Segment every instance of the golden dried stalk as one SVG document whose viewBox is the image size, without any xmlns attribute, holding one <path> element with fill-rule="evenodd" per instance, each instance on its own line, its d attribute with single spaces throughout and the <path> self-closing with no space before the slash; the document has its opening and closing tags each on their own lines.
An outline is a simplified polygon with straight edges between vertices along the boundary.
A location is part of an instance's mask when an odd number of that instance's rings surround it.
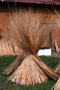
<svg viewBox="0 0 60 90">
<path fill-rule="evenodd" d="M 60 75 L 60 62 L 59 62 L 54 72 L 59 75 Z"/>
<path fill-rule="evenodd" d="M 14 13 L 12 14 L 14 15 L 10 15 L 10 22 L 9 27 L 11 28 L 10 31 L 10 36 L 14 38 L 11 38 L 12 41 L 17 43 L 19 47 L 20 48 L 21 48 L 26 51 L 33 53 L 37 53 L 37 52 L 41 47 L 43 43 L 48 32 L 50 33 L 50 28 L 51 28 L 50 24 L 48 25 L 44 23 L 45 24 L 42 23 L 43 19 L 41 18 L 43 18 L 41 14 L 39 12 L 39 14 L 35 12 L 35 14 L 32 10 L 30 11 L 22 11 L 24 10 Z"/>
<path fill-rule="evenodd" d="M 60 90 L 60 78 L 59 78 L 56 84 L 53 86 L 51 90 Z"/>
<path fill-rule="evenodd" d="M 41 83 L 47 80 L 47 76 L 45 74 L 42 69 L 40 69 L 38 65 L 37 65 L 33 59 L 34 56 L 33 55 L 29 55 L 23 60 L 22 64 L 18 67 L 18 69 L 7 79 L 10 80 L 15 83 L 17 84 L 26 85 L 38 83 Z"/>
<path fill-rule="evenodd" d="M 47 13 L 45 16 L 41 14 L 42 13 L 38 11 L 34 12 L 32 9 L 28 10 L 21 10 L 21 9 L 18 11 L 16 11 L 9 15 L 9 20 L 8 25 L 9 23 L 8 27 L 10 31 L 9 32 L 10 40 L 13 44 L 15 42 L 18 46 L 19 48 L 23 50 L 23 53 L 24 51 L 26 55 L 25 58 L 22 58 L 23 61 L 21 61 L 23 62 L 18 64 L 17 65 L 17 67 L 15 70 L 16 62 L 16 61 L 11 64 L 12 66 L 12 67 L 9 71 L 10 66 L 6 71 L 7 74 L 8 72 L 8 74 L 12 72 L 13 72 L 12 75 L 7 79 L 10 80 L 15 83 L 17 84 L 26 85 L 38 83 L 41 83 L 47 80 L 47 76 L 45 75 L 47 75 L 54 79 L 55 80 L 57 80 L 59 76 L 55 74 L 53 70 L 40 60 L 39 62 L 39 58 L 36 55 L 37 51 L 40 49 L 43 44 L 45 40 L 45 36 L 46 38 L 47 34 L 50 34 L 51 24 L 47 22 L 49 22 L 49 19 L 46 20 Z M 17 63 L 19 62 L 19 60 L 17 60 Z M 12 71 L 16 71 L 14 72 Z"/>
<path fill-rule="evenodd" d="M 22 62 L 26 55 L 22 50 L 20 53 L 20 55 L 16 58 L 17 59 L 13 61 L 15 62 L 11 62 L 13 63 L 8 67 L 7 67 L 3 73 L 3 74 L 6 73 L 8 75 L 14 72 Z"/>
</svg>

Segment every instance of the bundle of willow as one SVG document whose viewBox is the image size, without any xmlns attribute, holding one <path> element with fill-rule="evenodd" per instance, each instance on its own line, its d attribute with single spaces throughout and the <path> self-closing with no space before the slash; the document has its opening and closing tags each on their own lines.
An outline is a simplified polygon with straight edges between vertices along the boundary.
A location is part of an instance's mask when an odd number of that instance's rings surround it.
<svg viewBox="0 0 60 90">
<path fill-rule="evenodd" d="M 59 36 L 60 34 L 60 14 L 56 9 L 55 11 L 57 16 L 56 21 L 57 25 L 59 29 L 58 28 L 59 32 Z M 58 74 L 59 76 L 60 74 L 60 62 L 59 62 L 54 72 Z M 58 54 L 60 54 L 60 44 L 59 46 L 59 50 Z"/>
<path fill-rule="evenodd" d="M 60 90 L 60 78 L 59 78 L 56 84 L 53 86 L 51 90 Z"/>
<path fill-rule="evenodd" d="M 55 20 L 58 27 L 59 28 L 60 28 L 60 12 L 59 12 L 56 10 L 54 10 L 56 14 L 57 18 Z M 51 90 L 60 90 L 60 76 L 58 80 L 56 83 L 52 88 Z M 54 72 L 59 75 L 60 75 L 60 62 L 59 62 Z M 58 29 L 58 30 L 59 30 L 60 29 Z"/>
<path fill-rule="evenodd" d="M 33 59 L 35 59 L 33 55 L 30 55 L 26 56 L 26 57 L 23 61 L 23 62 L 18 68 L 8 79 L 9 80 L 13 81 L 11 82 L 16 82 L 18 84 L 25 85 L 26 84 L 27 85 L 32 84 L 39 83 L 43 82 L 47 80 L 47 76 L 45 74 L 42 70 L 43 69 L 40 69 L 38 65 L 35 63 Z"/>
<path fill-rule="evenodd" d="M 54 72 L 58 74 L 59 76 L 60 74 L 60 62 L 59 62 Z"/>
<path fill-rule="evenodd" d="M 13 44 L 15 42 L 22 51 L 18 57 L 18 58 L 3 72 L 8 74 L 12 73 L 12 75 L 7 79 L 10 80 L 16 84 L 26 85 L 38 83 L 41 83 L 47 80 L 47 76 L 48 76 L 54 79 L 55 80 L 57 80 L 59 76 L 56 74 L 55 74 L 53 69 L 52 69 L 48 66 L 40 59 L 39 58 L 36 54 L 41 47 L 44 41 L 45 41 L 45 37 L 50 33 L 51 26 L 48 22 L 48 24 L 44 24 L 49 21 L 47 20 L 46 19 L 46 14 L 45 17 L 41 14 L 42 13 L 38 11 L 34 12 L 32 9 L 26 10 L 20 9 L 19 11 L 13 12 L 13 13 L 9 15 L 9 20 L 8 24 L 9 24 L 8 26 L 10 27 L 8 27 L 10 31 L 9 32 L 10 40 Z"/>
</svg>

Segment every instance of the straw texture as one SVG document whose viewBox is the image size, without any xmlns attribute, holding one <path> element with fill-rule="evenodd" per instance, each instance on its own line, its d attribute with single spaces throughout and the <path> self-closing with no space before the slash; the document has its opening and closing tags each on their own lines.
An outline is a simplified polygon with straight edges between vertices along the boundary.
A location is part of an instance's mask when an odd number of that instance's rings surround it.
<svg viewBox="0 0 60 90">
<path fill-rule="evenodd" d="M 59 62 L 54 72 L 58 74 L 59 76 L 60 74 L 60 62 Z"/>
<path fill-rule="evenodd" d="M 60 78 L 59 78 L 56 84 L 53 86 L 51 90 L 60 90 Z"/>
<path fill-rule="evenodd" d="M 28 85 L 32 84 L 39 83 L 43 82 L 47 80 L 47 76 L 45 74 L 42 70 L 43 69 L 40 69 L 38 65 L 34 62 L 33 57 L 33 55 L 29 55 L 23 60 L 22 64 L 18 67 L 18 69 L 7 79 L 10 80 L 13 82 L 17 84 L 24 85 Z M 25 69 L 24 70 L 24 68 L 25 68 Z"/>
<path fill-rule="evenodd" d="M 43 44 L 43 42 L 47 39 L 45 38 L 47 35 L 50 36 L 47 34 L 50 34 L 50 30 L 52 26 L 51 25 L 49 22 L 50 19 L 46 19 L 47 13 L 45 16 L 44 14 L 42 15 L 40 11 L 33 11 L 31 8 L 26 10 L 24 9 L 19 9 L 18 11 L 14 11 L 10 14 L 9 15 L 8 27 L 10 31 L 9 32 L 9 36 L 10 36 L 9 38 L 12 43 L 14 43 L 15 42 L 19 48 L 20 49 L 23 51 L 22 53 L 17 60 L 18 61 L 15 61 L 6 69 L 4 73 L 10 74 L 11 73 L 13 74 L 7 79 L 9 80 L 16 84 L 24 85 L 28 85 L 32 84 L 41 83 L 47 80 L 47 76 L 48 76 L 54 79 L 55 80 L 57 80 L 59 76 L 53 72 L 55 71 L 49 67 L 44 62 L 37 57 L 39 56 L 36 56 L 37 51 L 40 49 Z M 20 58 L 21 56 L 21 60 Z M 50 41 L 50 38 L 49 39 Z"/>
</svg>

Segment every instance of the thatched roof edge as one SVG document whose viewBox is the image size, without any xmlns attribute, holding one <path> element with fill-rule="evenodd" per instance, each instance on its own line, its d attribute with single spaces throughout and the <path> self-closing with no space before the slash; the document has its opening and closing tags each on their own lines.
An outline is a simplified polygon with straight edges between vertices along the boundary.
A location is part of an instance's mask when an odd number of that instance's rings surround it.
<svg viewBox="0 0 60 90">
<path fill-rule="evenodd" d="M 60 5 L 60 0 L 0 0 L 0 1 L 4 2 L 9 1 L 7 2 L 12 2 L 25 3 L 32 3 L 43 4 L 47 4 L 56 5 Z"/>
</svg>

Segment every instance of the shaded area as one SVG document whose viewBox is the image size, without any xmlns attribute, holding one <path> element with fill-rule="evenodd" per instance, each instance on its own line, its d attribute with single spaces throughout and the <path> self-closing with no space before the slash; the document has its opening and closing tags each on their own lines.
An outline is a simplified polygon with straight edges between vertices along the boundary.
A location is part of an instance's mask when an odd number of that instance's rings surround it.
<svg viewBox="0 0 60 90">
<path fill-rule="evenodd" d="M 60 0 L 0 0 L 0 1 L 5 2 L 3 1 L 12 2 L 19 2 L 22 3 L 20 2 L 25 3 L 30 3 L 43 4 L 49 4 L 56 5 L 60 5 Z"/>
</svg>

